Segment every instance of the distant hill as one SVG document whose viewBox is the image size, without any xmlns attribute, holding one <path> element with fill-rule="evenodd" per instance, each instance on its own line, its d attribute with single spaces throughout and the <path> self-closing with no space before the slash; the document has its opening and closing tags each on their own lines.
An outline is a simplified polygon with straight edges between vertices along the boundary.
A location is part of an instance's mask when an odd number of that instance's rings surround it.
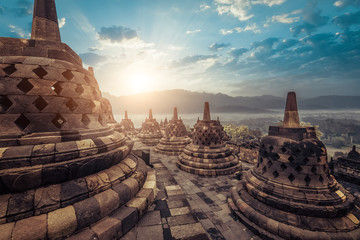
<svg viewBox="0 0 360 240">
<path fill-rule="evenodd" d="M 123 114 L 124 109 L 136 114 L 147 112 L 150 107 L 155 112 L 160 114 L 167 113 L 171 113 L 174 106 L 178 107 L 180 113 L 195 113 L 202 112 L 204 101 L 210 102 L 210 107 L 212 112 L 223 113 L 228 113 L 232 112 L 241 113 L 265 113 L 275 109 L 283 109 L 285 105 L 285 98 L 268 95 L 249 97 L 233 97 L 219 93 L 217 94 L 193 92 L 179 89 L 174 90 L 158 91 L 132 95 L 126 96 L 114 96 L 107 93 L 103 93 L 103 97 L 109 99 L 112 105 L 114 114 Z M 360 109 L 360 96 L 321 96 L 316 98 L 306 99 L 298 99 L 299 109 Z"/>
</svg>

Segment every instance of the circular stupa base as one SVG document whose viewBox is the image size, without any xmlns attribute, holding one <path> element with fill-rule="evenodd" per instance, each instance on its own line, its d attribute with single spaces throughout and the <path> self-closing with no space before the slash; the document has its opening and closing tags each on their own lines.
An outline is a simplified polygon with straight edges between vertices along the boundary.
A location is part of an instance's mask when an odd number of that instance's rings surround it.
<svg viewBox="0 0 360 240">
<path fill-rule="evenodd" d="M 190 140 L 191 139 L 183 137 L 185 138 L 176 138 L 175 140 L 167 139 L 161 139 L 159 143 L 154 150 L 157 154 L 158 153 L 170 156 L 177 156 L 181 154 L 184 150 L 186 146 L 190 143 Z"/>
<path fill-rule="evenodd" d="M 214 176 L 225 175 L 229 175 L 241 170 L 241 163 L 238 162 L 236 165 L 226 168 L 210 169 L 201 168 L 197 168 L 185 165 L 179 161 L 177 161 L 176 164 L 180 169 L 186 172 L 198 175 L 205 176 Z"/>
</svg>

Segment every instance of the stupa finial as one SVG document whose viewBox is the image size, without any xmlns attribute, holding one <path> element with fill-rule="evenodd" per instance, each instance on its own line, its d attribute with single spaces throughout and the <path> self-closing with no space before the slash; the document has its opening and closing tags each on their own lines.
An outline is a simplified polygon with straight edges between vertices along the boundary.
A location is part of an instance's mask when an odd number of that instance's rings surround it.
<svg viewBox="0 0 360 240">
<path fill-rule="evenodd" d="M 177 107 L 174 107 L 173 120 L 178 120 L 178 116 Z"/>
<path fill-rule="evenodd" d="M 152 110 L 151 108 L 149 111 L 149 119 L 153 119 Z"/>
<path fill-rule="evenodd" d="M 289 92 L 287 96 L 286 106 L 284 116 L 284 121 L 283 126 L 286 127 L 300 127 L 299 115 L 298 112 L 297 106 L 296 93 L 294 92 Z"/>
<path fill-rule="evenodd" d="M 42 40 L 56 41 L 61 42 L 60 34 L 56 10 L 55 0 L 35 0 L 34 3 L 33 19 L 32 26 L 31 39 Z"/>
<path fill-rule="evenodd" d="M 126 109 L 125 112 L 125 119 L 128 119 L 128 114 Z"/>
<path fill-rule="evenodd" d="M 210 113 L 209 102 L 205 102 L 204 105 L 204 107 L 203 120 L 207 120 L 209 121 L 211 120 L 210 115 Z"/>
</svg>

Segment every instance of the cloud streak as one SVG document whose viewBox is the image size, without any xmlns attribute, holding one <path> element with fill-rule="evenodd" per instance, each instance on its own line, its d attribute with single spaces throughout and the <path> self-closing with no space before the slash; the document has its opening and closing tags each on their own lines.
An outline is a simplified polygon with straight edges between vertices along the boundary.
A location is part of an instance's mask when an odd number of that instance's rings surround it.
<svg viewBox="0 0 360 240">
<path fill-rule="evenodd" d="M 129 40 L 138 37 L 138 35 L 136 31 L 130 28 L 121 26 L 114 26 L 116 25 L 109 27 L 101 27 L 99 34 L 98 32 L 99 38 L 99 39 L 104 40 L 109 40 L 113 43 L 120 43 L 125 40 Z"/>
</svg>

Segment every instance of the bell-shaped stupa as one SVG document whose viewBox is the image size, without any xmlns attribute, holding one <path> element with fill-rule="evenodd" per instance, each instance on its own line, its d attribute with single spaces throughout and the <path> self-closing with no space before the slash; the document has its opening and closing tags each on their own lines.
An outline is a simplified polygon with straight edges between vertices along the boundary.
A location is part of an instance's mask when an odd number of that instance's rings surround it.
<svg viewBox="0 0 360 240">
<path fill-rule="evenodd" d="M 181 119 L 178 118 L 178 114 L 176 106 L 174 109 L 173 117 L 168 123 L 165 129 L 165 136 L 161 139 L 159 144 L 156 147 L 154 151 L 163 154 L 173 156 L 179 155 L 184 150 L 185 146 L 189 144 L 191 140 L 188 136 L 188 133 L 184 124 Z"/>
<path fill-rule="evenodd" d="M 231 174 L 242 169 L 239 160 L 234 157 L 231 150 L 227 147 L 225 145 L 223 138 L 224 131 L 222 126 L 218 120 L 211 120 L 210 115 L 209 103 L 205 101 L 204 109 L 203 120 L 198 120 L 194 127 L 192 134 L 192 142 L 186 146 L 183 153 L 179 157 L 177 164 L 178 167 L 183 170 L 194 174 L 211 176 Z"/>
<path fill-rule="evenodd" d="M 153 116 L 152 113 L 152 109 L 150 109 L 149 112 L 149 116 L 142 125 L 141 131 L 138 135 L 138 137 L 143 144 L 150 146 L 156 146 L 159 142 L 162 137 L 161 129 L 160 128 L 159 124 Z"/>
<path fill-rule="evenodd" d="M 295 92 L 288 93 L 283 126 L 270 126 L 268 135 L 261 140 L 257 167 L 245 172 L 239 184 L 230 190 L 228 201 L 229 206 L 235 215 L 250 229 L 265 239 L 360 239 L 360 232 L 359 223 L 360 215 L 359 206 L 355 206 L 355 197 L 343 188 L 330 173 L 327 161 L 327 152 L 325 146 L 316 136 L 314 127 L 300 127 Z"/>
<path fill-rule="evenodd" d="M 128 116 L 128 113 L 126 109 L 125 112 L 125 116 L 117 126 L 115 129 L 116 130 L 120 132 L 122 132 L 126 134 L 127 135 L 135 134 L 135 130 L 136 132 L 134 125 L 132 121 Z"/>
<path fill-rule="evenodd" d="M 81 59 L 68 45 L 61 43 L 55 4 L 55 0 L 35 0 L 31 39 L 0 38 L 0 239 L 63 239 L 72 235 L 76 239 L 81 239 L 85 236 L 96 239 L 119 238 L 134 226 L 154 197 L 154 185 L 149 182 L 143 187 L 148 175 L 154 175 L 148 169 L 143 161 L 130 154 L 133 143 L 107 125 L 112 118 L 102 96 L 97 82 L 92 72 L 83 68 Z"/>
<path fill-rule="evenodd" d="M 342 179 L 351 183 L 356 183 L 354 184 L 360 185 L 360 153 L 357 151 L 355 146 L 353 146 L 352 150 L 348 153 L 347 157 L 340 157 L 332 161 L 334 174 L 336 178 Z"/>
</svg>

